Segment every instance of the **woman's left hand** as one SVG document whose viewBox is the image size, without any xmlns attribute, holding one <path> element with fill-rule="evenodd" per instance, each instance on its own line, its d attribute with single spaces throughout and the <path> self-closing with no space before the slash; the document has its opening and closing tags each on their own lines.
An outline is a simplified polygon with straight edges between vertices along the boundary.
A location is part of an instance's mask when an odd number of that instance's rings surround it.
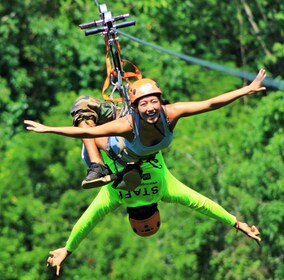
<svg viewBox="0 0 284 280">
<path fill-rule="evenodd" d="M 248 94 L 252 94 L 261 91 L 266 90 L 266 87 L 262 86 L 262 83 L 263 81 L 266 77 L 266 73 L 265 69 L 260 69 L 257 75 L 253 81 L 247 86 L 251 89 L 250 90 Z"/>
</svg>

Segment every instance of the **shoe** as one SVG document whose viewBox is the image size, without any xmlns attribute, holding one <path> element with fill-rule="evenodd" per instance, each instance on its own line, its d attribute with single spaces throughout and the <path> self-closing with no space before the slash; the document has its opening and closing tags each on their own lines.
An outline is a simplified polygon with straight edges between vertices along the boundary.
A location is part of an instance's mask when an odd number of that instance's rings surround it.
<svg viewBox="0 0 284 280">
<path fill-rule="evenodd" d="M 137 164 L 128 164 L 126 168 L 122 171 L 121 176 L 118 180 L 116 188 L 119 189 L 130 191 L 132 191 L 141 184 L 141 181 L 142 171 L 139 165 Z"/>
<path fill-rule="evenodd" d="M 106 164 L 106 166 L 98 163 L 91 163 L 91 164 L 87 172 L 87 176 L 83 181 L 81 185 L 82 188 L 87 189 L 93 188 L 100 187 L 109 183 L 113 181 L 117 178 L 115 174 L 114 175 Z"/>
</svg>

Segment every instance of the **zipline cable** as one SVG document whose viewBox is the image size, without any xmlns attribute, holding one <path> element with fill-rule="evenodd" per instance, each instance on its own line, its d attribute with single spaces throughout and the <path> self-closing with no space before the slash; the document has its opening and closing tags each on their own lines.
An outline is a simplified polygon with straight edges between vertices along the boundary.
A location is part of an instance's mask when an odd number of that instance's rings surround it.
<svg viewBox="0 0 284 280">
<path fill-rule="evenodd" d="M 122 35 L 132 40 L 157 50 L 168 54 L 172 56 L 177 57 L 188 62 L 189 62 L 200 65 L 204 67 L 228 74 L 230 75 L 239 77 L 250 81 L 254 80 L 256 74 L 251 73 L 223 66 L 222 65 L 197 58 L 183 54 L 172 51 L 161 47 L 147 42 L 135 37 L 123 32 L 117 29 L 117 33 Z M 284 81 L 280 80 L 276 80 L 272 78 L 268 77 L 267 76 L 263 82 L 265 86 L 276 88 L 280 90 L 284 90 Z"/>
<path fill-rule="evenodd" d="M 100 6 L 97 0 L 94 0 L 96 6 L 99 8 Z"/>
</svg>

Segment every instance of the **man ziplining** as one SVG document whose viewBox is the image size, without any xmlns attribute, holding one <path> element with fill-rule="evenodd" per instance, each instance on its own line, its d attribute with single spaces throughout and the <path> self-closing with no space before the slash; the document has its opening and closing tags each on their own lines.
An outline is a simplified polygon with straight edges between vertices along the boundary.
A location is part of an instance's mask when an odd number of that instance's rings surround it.
<svg viewBox="0 0 284 280">
<path fill-rule="evenodd" d="M 121 206 L 126 207 L 131 227 L 136 234 L 142 237 L 150 236 L 157 233 L 161 225 L 160 213 L 158 209 L 158 204 L 160 201 L 170 203 L 177 203 L 190 208 L 198 212 L 239 230 L 249 237 L 253 239 L 258 243 L 261 241 L 257 227 L 248 225 L 247 223 L 241 222 L 233 215 L 228 212 L 222 207 L 215 202 L 186 186 L 175 178 L 167 168 L 163 159 L 161 152 L 155 156 L 157 168 L 153 167 L 151 163 L 147 162 L 142 163 L 141 168 L 144 175 L 140 186 L 136 187 L 133 191 L 122 190 L 113 187 L 111 183 L 102 187 L 96 197 L 74 226 L 64 247 L 49 252 L 50 256 L 47 260 L 47 264 L 52 267 L 56 267 L 56 274 L 59 275 L 62 263 L 66 257 L 75 251 L 79 245 L 99 221 L 106 215 Z M 109 161 L 111 167 L 114 162 Z"/>
</svg>

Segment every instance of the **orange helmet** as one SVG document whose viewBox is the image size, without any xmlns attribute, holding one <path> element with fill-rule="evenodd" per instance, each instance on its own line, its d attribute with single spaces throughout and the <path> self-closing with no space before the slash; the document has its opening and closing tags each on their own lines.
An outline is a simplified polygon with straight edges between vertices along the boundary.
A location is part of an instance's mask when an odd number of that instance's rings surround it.
<svg viewBox="0 0 284 280">
<path fill-rule="evenodd" d="M 138 99 L 144 96 L 146 96 L 152 94 L 157 94 L 161 95 L 162 93 L 161 89 L 159 87 L 156 82 L 152 80 L 147 78 L 143 78 L 138 80 L 133 83 L 130 83 L 129 90 L 129 95 L 131 103 L 133 103 Z"/>
<path fill-rule="evenodd" d="M 132 208 L 128 207 L 127 210 L 129 214 L 129 220 L 132 228 L 134 232 L 138 235 L 142 237 L 145 237 L 150 236 L 154 234 L 159 230 L 161 221 L 160 220 L 160 216 L 159 211 L 157 208 L 157 203 L 155 203 L 150 205 Z"/>
</svg>

